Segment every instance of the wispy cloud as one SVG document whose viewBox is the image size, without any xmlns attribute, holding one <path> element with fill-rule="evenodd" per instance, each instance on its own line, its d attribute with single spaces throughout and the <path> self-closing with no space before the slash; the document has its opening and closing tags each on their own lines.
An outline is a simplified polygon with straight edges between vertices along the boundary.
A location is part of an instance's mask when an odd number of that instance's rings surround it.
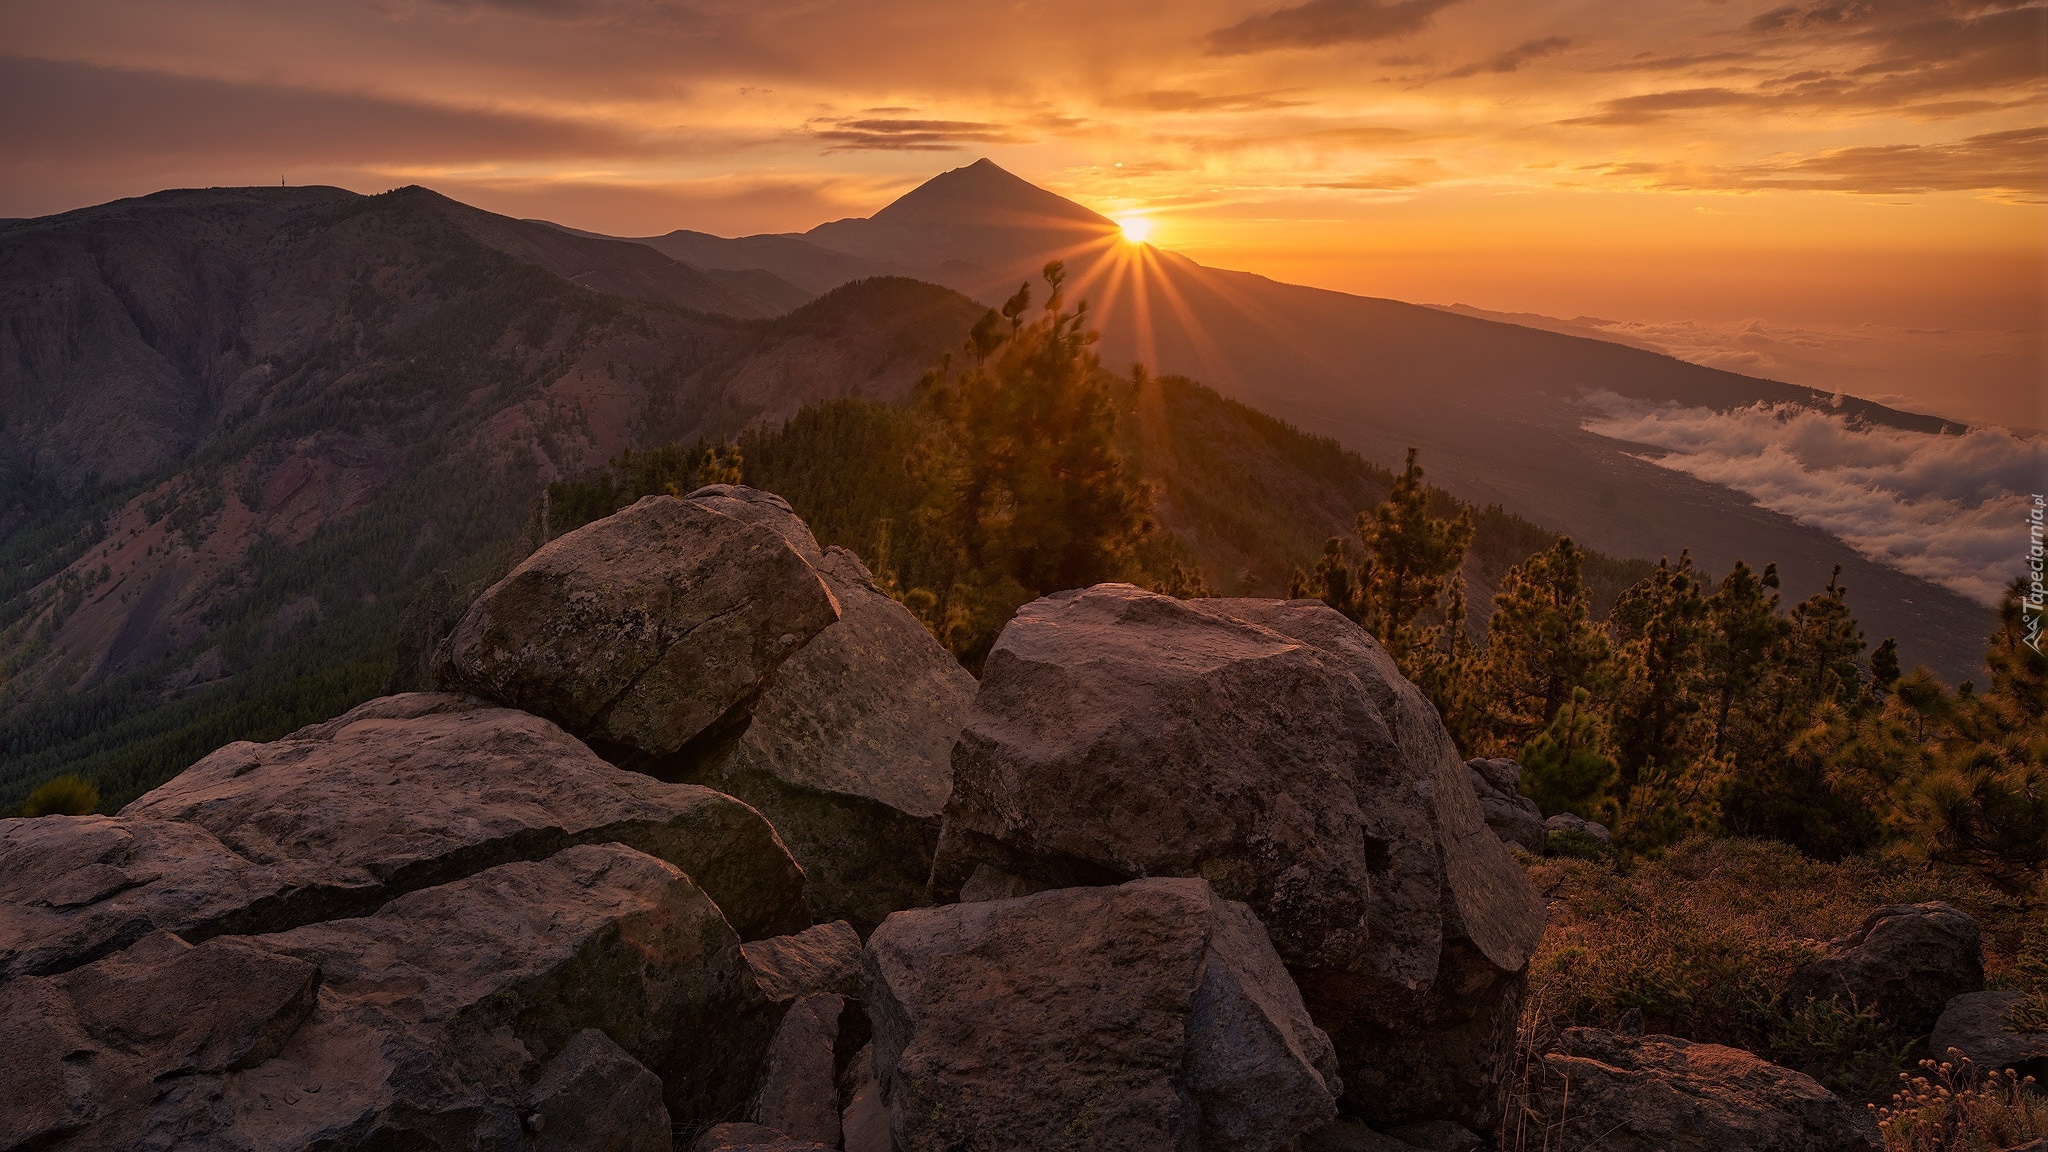
<svg viewBox="0 0 2048 1152">
<path fill-rule="evenodd" d="M 982 145 L 1016 143 L 1020 137 L 1009 127 L 991 122 L 927 119 L 867 119 L 833 119 L 813 128 L 813 135 L 828 145 L 827 151 L 956 151 Z"/>
<path fill-rule="evenodd" d="M 1458 79 L 1485 73 L 1505 74 L 1517 71 L 1524 63 L 1561 53 L 1574 43 L 1570 37 L 1550 36 L 1526 41 L 1487 60 L 1466 64 L 1445 74 L 1446 79 Z"/>
<path fill-rule="evenodd" d="M 1207 40 L 1209 54 L 1222 56 L 1247 54 L 1286 48 L 1313 48 L 1345 43 L 1370 42 L 1410 34 L 1428 28 L 1437 12 L 1458 0 L 1398 0 L 1394 3 L 1383 3 L 1378 0 L 1312 0 L 1252 17 L 1210 33 Z"/>
<path fill-rule="evenodd" d="M 1836 413 L 1800 407 L 1757 406 L 1730 411 L 1652 404 L 1601 393 L 1588 399 L 1594 414 L 1583 426 L 1595 434 L 1646 447 L 1643 459 L 1749 495 L 1760 505 L 1835 535 L 1867 557 L 1987 604 L 1995 604 L 2005 583 L 2019 571 L 2026 539 L 2025 508 L 2048 468 L 2048 444 L 1987 426 L 1947 437 L 1858 424 Z"/>
</svg>

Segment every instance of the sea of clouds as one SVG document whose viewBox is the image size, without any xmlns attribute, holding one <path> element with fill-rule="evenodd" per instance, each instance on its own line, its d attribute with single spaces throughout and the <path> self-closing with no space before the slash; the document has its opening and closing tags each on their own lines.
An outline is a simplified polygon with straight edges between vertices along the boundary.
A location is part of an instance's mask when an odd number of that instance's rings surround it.
<svg viewBox="0 0 2048 1152">
<path fill-rule="evenodd" d="M 1982 425 L 1962 434 L 1937 435 L 1863 424 L 1836 412 L 1792 405 L 1757 405 L 1729 411 L 1628 399 L 1602 392 L 1589 395 L 1586 431 L 1649 448 L 1638 457 L 1744 493 L 1763 506 L 1833 534 L 1865 556 L 1994 606 L 2008 582 L 2023 571 L 2028 540 L 2026 512 L 2048 473 L 2048 441 Z"/>
</svg>

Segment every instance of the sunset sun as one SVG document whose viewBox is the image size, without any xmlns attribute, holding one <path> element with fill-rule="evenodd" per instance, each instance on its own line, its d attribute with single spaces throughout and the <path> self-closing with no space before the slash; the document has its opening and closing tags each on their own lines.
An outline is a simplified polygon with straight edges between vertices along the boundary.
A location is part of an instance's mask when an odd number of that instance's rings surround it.
<svg viewBox="0 0 2048 1152">
<path fill-rule="evenodd" d="M 1119 218 L 1118 222 L 1124 240 L 1131 243 L 1142 243 L 1147 240 L 1153 229 L 1153 221 L 1145 216 L 1134 215 Z"/>
</svg>

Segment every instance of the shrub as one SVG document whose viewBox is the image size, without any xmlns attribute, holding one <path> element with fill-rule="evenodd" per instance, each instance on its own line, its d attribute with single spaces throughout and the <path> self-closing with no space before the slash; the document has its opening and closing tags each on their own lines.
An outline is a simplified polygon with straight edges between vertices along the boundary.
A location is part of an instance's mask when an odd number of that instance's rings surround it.
<svg viewBox="0 0 2048 1152">
<path fill-rule="evenodd" d="M 1530 966 L 1530 1005 L 1536 1014 L 1523 1022 L 1529 1040 L 1574 1026 L 1637 1029 L 1741 1048 L 1810 1075 L 1853 1100 L 1880 1101 L 1908 1059 L 1914 1038 L 1894 1035 L 1871 1013 L 1828 1003 L 1785 1006 L 1778 999 L 1793 968 L 1822 954 L 1827 941 L 1853 929 L 1877 906 L 1941 899 L 1975 916 L 1986 931 L 1987 966 L 1994 983 L 2028 983 L 2020 937 L 2039 920 L 2038 901 L 2002 892 L 1963 869 L 1932 868 L 1901 858 L 1855 857 L 1836 863 L 1814 862 L 1783 842 L 1692 837 L 1656 859 L 1639 859 L 1625 871 L 1611 862 L 1553 856 L 1526 864 L 1532 882 L 1549 904 L 1550 925 Z"/>
<path fill-rule="evenodd" d="M 81 815 L 93 812 L 99 806 L 100 794 L 96 785 L 75 775 L 64 775 L 49 780 L 36 788 L 22 804 L 21 814 L 27 818 L 54 814 Z"/>
<path fill-rule="evenodd" d="M 1988 1152 L 2015 1148 L 2029 1140 L 2048 1135 L 2048 1102 L 2033 1090 L 2034 1079 L 2010 1071 L 1983 1073 L 1952 1048 L 1953 1061 L 1920 1060 L 1921 1075 L 1898 1074 L 1903 1084 L 1884 1108 L 1873 1105 L 1886 1152 Z"/>
</svg>

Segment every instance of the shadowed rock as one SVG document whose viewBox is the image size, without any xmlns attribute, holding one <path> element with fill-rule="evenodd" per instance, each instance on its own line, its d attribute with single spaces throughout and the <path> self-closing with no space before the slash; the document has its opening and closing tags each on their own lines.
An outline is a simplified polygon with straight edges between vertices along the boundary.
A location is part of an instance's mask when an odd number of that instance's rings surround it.
<svg viewBox="0 0 2048 1152">
<path fill-rule="evenodd" d="M 1857 930 L 1830 943 L 1827 956 L 1797 968 L 1787 982 L 1784 998 L 1789 1005 L 1812 999 L 1838 999 L 1860 1008 L 1872 1008 L 1902 1034 L 1915 1037 L 1928 1034 L 1952 997 L 1982 989 L 1984 980 L 1980 928 L 1972 918 L 1944 902 L 1888 906 L 1873 911 Z"/>
<path fill-rule="evenodd" d="M 1314 1027 L 1256 918 L 1243 905 L 1220 899 L 1200 880 L 1152 879 L 1110 888 L 1062 889 L 1022 898 L 897 912 L 875 932 L 864 954 L 864 984 L 874 1031 L 874 1062 L 895 1145 L 903 1152 L 943 1149 L 1157 1149 L 1273 1150 L 1334 1115 L 1335 1065 L 1326 1037 Z"/>
<path fill-rule="evenodd" d="M 730 1122 L 716 1125 L 705 1131 L 691 1147 L 691 1152 L 831 1152 L 831 1146 L 813 1141 L 797 1139 L 768 1126 L 754 1123 Z"/>
<path fill-rule="evenodd" d="M 476 600 L 451 636 L 442 682 L 546 717 L 627 757 L 670 757 L 699 736 L 731 722 L 730 713 L 756 693 L 782 660 L 839 617 L 838 606 L 809 561 L 772 527 L 717 510 L 711 502 L 652 495 L 611 516 L 568 533 L 542 547 Z"/>
<path fill-rule="evenodd" d="M 0 985 L 16 976 L 56 973 L 96 960 L 162 928 L 199 936 L 210 934 L 196 929 L 230 921 L 254 905 L 278 900 L 288 885 L 275 869 L 236 854 L 203 828 L 179 823 L 96 815 L 0 820 Z"/>
<path fill-rule="evenodd" d="M 1256 912 L 1339 1054 L 1348 1101 L 1375 1124 L 1447 1117 L 1490 1129 L 1529 957 L 1542 931 L 1543 910 L 1520 870 L 1485 821 L 1465 766 L 1434 710 L 1370 636 L 1318 601 L 1175 600 L 1119 584 L 1042 598 L 1020 611 L 994 647 L 954 758 L 954 789 L 933 874 L 935 895 L 950 900 L 976 875 L 1017 877 L 999 885 L 1105 883 L 1146 875 L 1200 876 Z"/>
<path fill-rule="evenodd" d="M 1469 777 L 1486 822 L 1504 843 L 1520 847 L 1534 855 L 1541 855 L 1546 847 L 1548 833 L 1544 818 L 1534 801 L 1518 793 L 1522 767 L 1513 760 L 1502 758 L 1466 760 Z"/>
<path fill-rule="evenodd" d="M 836 1146 L 842 1142 L 836 1055 L 846 998 L 831 992 L 805 995 L 788 1008 L 770 1046 L 755 1114 L 756 1120 L 791 1137 Z"/>
<path fill-rule="evenodd" d="M 526 1125 L 539 1152 L 670 1152 L 673 1142 L 669 1114 L 663 1103 L 662 1081 L 596 1028 L 581 1030 L 549 1061 L 530 1095 Z"/>
<path fill-rule="evenodd" d="M 1564 1148 L 1595 1148 L 1617 1152 L 1873 1152 L 1852 1108 L 1810 1078 L 1740 1050 L 1665 1036 L 1630 1037 L 1595 1029 L 1575 1028 L 1565 1031 L 1561 1051 L 1545 1056 L 1544 1109 L 1562 1126 L 1555 1130 Z"/>
<path fill-rule="evenodd" d="M 615 844 L 572 847 L 545 861 L 513 863 L 394 900 L 370 917 L 312 925 L 273 935 L 212 940 L 195 948 L 163 932 L 117 955 L 57 977 L 24 977 L 0 989 L 0 1015 L 36 1023 L 25 1050 L 55 1053 L 60 1083 L 30 1124 L 73 1129 L 67 1148 L 366 1148 L 404 1146 L 515 1146 L 548 1130 L 602 1134 L 645 1130 L 653 1107 L 635 1063 L 662 1076 L 668 1110 L 680 1119 L 711 1118 L 743 1104 L 772 1026 L 771 1011 L 747 975 L 739 943 L 716 906 L 671 864 Z M 602 1027 L 612 1048 L 578 1034 Z"/>
<path fill-rule="evenodd" d="M 951 789 L 951 751 L 976 686 L 973 679 L 908 610 L 876 589 L 869 572 L 851 552 L 835 547 L 819 553 L 816 566 L 842 608 L 842 616 L 782 663 L 752 706 L 751 719 L 734 749 L 709 770 L 693 778 L 744 799 L 766 814 L 806 872 L 808 894 L 817 916 L 847 919 L 865 933 L 891 912 L 922 903 L 938 836 L 939 817 Z M 784 534 L 809 539 L 800 522 L 785 514 Z"/>
<path fill-rule="evenodd" d="M 815 926 L 793 934 L 751 941 L 742 948 L 758 985 L 768 1000 L 786 1004 L 809 994 L 829 992 L 851 997 L 860 995 L 861 940 L 858 934 L 844 920 Z"/>
<path fill-rule="evenodd" d="M 623 842 L 677 865 L 718 902 L 743 938 L 780 934 L 809 925 L 800 872 L 761 815 L 739 801 L 699 786 L 667 783 L 611 766 L 546 719 L 455 695 L 407 694 L 369 702 L 337 719 L 267 744 L 231 743 L 122 810 L 123 819 L 183 822 L 205 830 L 265 880 L 233 908 L 214 908 L 209 919 L 165 915 L 157 924 L 191 936 L 266 931 L 370 911 L 397 895 L 515 860 L 538 859 L 576 843 Z"/>
<path fill-rule="evenodd" d="M 1963 993 L 1949 1000 L 1935 1025 L 1928 1042 L 1929 1053 L 1938 1060 L 1951 1061 L 1958 1055 L 1968 1059 L 1982 1070 L 2014 1069 L 2023 1075 L 2033 1075 L 2039 1080 L 2048 1079 L 2048 1031 L 2019 1031 L 2008 1022 L 2011 1011 L 2026 999 L 2024 993 L 2005 989 Z"/>
</svg>

